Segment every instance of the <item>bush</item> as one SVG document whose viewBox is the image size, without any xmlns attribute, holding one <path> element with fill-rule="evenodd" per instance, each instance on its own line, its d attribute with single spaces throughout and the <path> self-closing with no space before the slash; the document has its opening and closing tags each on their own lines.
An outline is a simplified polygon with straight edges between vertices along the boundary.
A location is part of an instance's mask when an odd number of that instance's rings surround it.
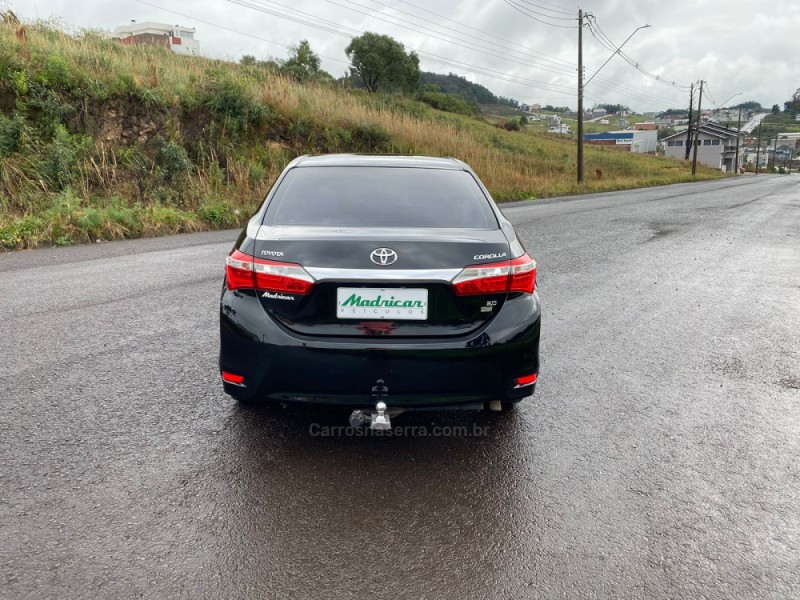
<svg viewBox="0 0 800 600">
<path fill-rule="evenodd" d="M 475 108 L 462 98 L 452 95 L 439 92 L 429 91 L 418 93 L 417 99 L 439 110 L 470 116 L 476 114 Z"/>
<path fill-rule="evenodd" d="M 43 219 L 35 216 L 25 216 L 6 225 L 0 226 L 0 247 L 13 248 L 22 248 L 35 246 L 38 240 L 38 236 L 44 224 Z"/>
<path fill-rule="evenodd" d="M 0 156 L 6 156 L 19 150 L 21 143 L 21 137 L 25 127 L 25 122 L 19 114 L 14 114 L 10 118 L 0 114 Z"/>
<path fill-rule="evenodd" d="M 356 147 L 355 151 L 377 151 L 385 148 L 391 139 L 391 137 L 387 130 L 378 124 L 372 123 L 359 123 L 353 125 L 349 128 L 351 133 L 352 140 Z"/>
<path fill-rule="evenodd" d="M 198 210 L 199 217 L 209 225 L 216 228 L 233 227 L 239 224 L 240 220 L 240 211 L 231 207 L 230 205 L 217 202 L 217 203 L 202 204 Z"/>
<path fill-rule="evenodd" d="M 49 87 L 64 90 L 69 89 L 72 81 L 72 76 L 68 65 L 63 57 L 59 55 L 53 54 L 48 56 L 45 62 L 44 68 L 39 75 L 39 80 Z"/>
<path fill-rule="evenodd" d="M 71 136 L 63 125 L 58 125 L 54 139 L 44 148 L 38 165 L 38 169 L 42 177 L 52 190 L 59 191 L 72 185 L 79 174 L 80 161 L 90 152 L 92 145 L 91 138 L 80 136 Z"/>
<path fill-rule="evenodd" d="M 190 171 L 192 167 L 192 164 L 185 149 L 179 144 L 173 141 L 168 141 L 158 136 L 155 141 L 155 162 L 160 172 L 162 179 L 167 182 L 171 182 L 177 179 L 181 175 Z"/>
<path fill-rule="evenodd" d="M 251 97 L 241 85 L 232 81 L 222 74 L 212 70 L 210 79 L 206 86 L 206 92 L 207 98 L 205 104 L 211 111 L 214 116 L 221 121 L 223 133 L 233 139 L 239 138 L 251 128 L 258 128 L 267 122 L 270 112 L 268 108 Z"/>
</svg>

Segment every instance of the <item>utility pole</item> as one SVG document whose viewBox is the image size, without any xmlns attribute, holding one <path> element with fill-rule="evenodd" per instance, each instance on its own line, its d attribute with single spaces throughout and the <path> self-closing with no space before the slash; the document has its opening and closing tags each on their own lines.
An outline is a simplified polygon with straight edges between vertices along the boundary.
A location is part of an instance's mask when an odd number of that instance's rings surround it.
<svg viewBox="0 0 800 600">
<path fill-rule="evenodd" d="M 701 107 L 704 81 L 700 79 L 700 85 L 698 101 L 698 111 L 696 123 L 695 134 L 693 141 L 692 175 L 695 176 L 696 174 L 697 156 L 701 115 Z"/>
<path fill-rule="evenodd" d="M 690 88 L 690 97 L 689 112 L 688 117 L 689 125 L 687 128 L 687 135 L 685 155 L 685 160 L 689 160 L 690 156 L 692 137 L 693 109 L 694 86 L 694 82 L 692 82 Z"/>
<path fill-rule="evenodd" d="M 756 170 L 756 174 L 759 174 L 760 170 L 760 154 L 761 132 L 761 126 L 762 120 L 759 120 L 758 132 L 757 145 Z"/>
<path fill-rule="evenodd" d="M 735 168 L 736 174 L 739 174 L 739 147 L 740 143 L 741 123 L 741 116 L 742 110 L 740 107 L 738 113 L 737 136 L 736 144 L 735 163 Z"/>
<path fill-rule="evenodd" d="M 577 183 L 582 186 L 584 179 L 584 132 L 584 115 L 583 102 L 584 98 L 583 83 L 583 63 L 582 42 L 583 20 L 583 11 L 579 8 L 578 15 L 578 102 L 577 110 L 578 114 L 577 133 Z"/>
</svg>

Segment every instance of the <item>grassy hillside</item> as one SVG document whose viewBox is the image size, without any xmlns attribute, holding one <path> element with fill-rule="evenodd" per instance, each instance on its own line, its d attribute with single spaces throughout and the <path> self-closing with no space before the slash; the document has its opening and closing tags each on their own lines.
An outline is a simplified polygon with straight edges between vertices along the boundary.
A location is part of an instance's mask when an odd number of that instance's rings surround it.
<svg viewBox="0 0 800 600">
<path fill-rule="evenodd" d="M 438 112 L 426 105 L 396 96 L 375 96 L 330 85 L 302 85 L 259 66 L 241 66 L 221 61 L 178 56 L 164 49 L 152 47 L 130 48 L 89 33 L 76 38 L 30 23 L 23 28 L 0 24 L 0 246 L 15 248 L 154 235 L 242 225 L 287 162 L 299 154 L 334 152 L 386 152 L 457 156 L 473 166 L 498 201 L 579 192 L 575 182 L 575 144 L 553 137 L 503 131 L 474 118 Z M 586 149 L 587 192 L 690 180 L 686 164 L 653 158 Z M 704 169 L 700 177 L 720 176 Z"/>
</svg>

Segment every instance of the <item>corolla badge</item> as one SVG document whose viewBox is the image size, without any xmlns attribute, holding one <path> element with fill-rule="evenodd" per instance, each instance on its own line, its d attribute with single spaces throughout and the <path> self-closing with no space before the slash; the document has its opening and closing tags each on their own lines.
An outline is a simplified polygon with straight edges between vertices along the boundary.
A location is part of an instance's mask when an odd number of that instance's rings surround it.
<svg viewBox="0 0 800 600">
<path fill-rule="evenodd" d="M 389 248 L 377 248 L 369 255 L 372 262 L 378 265 L 385 266 L 390 265 L 397 261 L 398 257 L 397 253 L 393 250 Z"/>
</svg>

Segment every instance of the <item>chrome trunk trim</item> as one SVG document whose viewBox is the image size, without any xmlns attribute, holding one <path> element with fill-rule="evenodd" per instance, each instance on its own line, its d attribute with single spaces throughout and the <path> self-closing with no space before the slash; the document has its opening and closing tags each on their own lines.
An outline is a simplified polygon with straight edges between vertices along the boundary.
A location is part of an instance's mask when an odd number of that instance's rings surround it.
<svg viewBox="0 0 800 600">
<path fill-rule="evenodd" d="M 304 266 L 305 270 L 318 282 L 333 281 L 343 282 L 364 281 L 393 281 L 436 282 L 449 283 L 461 272 L 461 268 L 451 269 L 359 269 L 312 267 Z"/>
</svg>

